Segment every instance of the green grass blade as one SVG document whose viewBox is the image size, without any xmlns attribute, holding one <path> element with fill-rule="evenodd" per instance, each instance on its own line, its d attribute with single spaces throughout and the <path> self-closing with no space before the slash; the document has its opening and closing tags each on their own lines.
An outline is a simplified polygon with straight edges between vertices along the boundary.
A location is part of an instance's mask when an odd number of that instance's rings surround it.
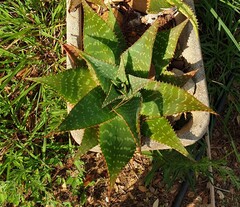
<svg viewBox="0 0 240 207">
<path fill-rule="evenodd" d="M 44 77 L 34 78 L 29 78 L 27 79 L 33 81 L 48 85 L 49 86 L 56 91 L 67 101 L 73 104 L 75 104 L 90 91 L 98 85 L 92 77 L 91 74 L 88 69 L 84 68 L 78 68 L 76 69 L 70 69 L 60 73 Z"/>
<path fill-rule="evenodd" d="M 145 88 L 146 90 L 142 91 L 143 99 L 143 105 L 141 110 L 141 114 L 151 116 L 166 116 L 184 112 L 197 111 L 204 111 L 212 113 L 216 113 L 208 107 L 203 104 L 199 101 L 193 96 L 188 93 L 184 90 L 180 88 L 167 83 L 161 82 L 155 82 L 153 81 L 148 84 Z"/>
<path fill-rule="evenodd" d="M 185 156 L 191 158 L 190 154 L 187 151 L 183 145 L 180 141 L 180 140 L 175 133 L 172 127 L 169 123 L 167 119 L 163 117 L 157 117 L 159 118 L 147 119 L 145 123 L 144 121 L 143 128 L 144 136 L 148 137 L 153 140 L 165 145 L 179 152 Z"/>
<path fill-rule="evenodd" d="M 136 148 L 135 144 L 134 139 L 129 129 L 124 120 L 123 121 L 120 117 L 116 117 L 116 118 L 110 121 L 105 123 L 100 126 L 100 145 L 101 149 L 106 161 L 108 169 L 110 180 L 110 188 L 112 189 L 116 179 L 119 174 L 123 168 L 129 161 L 132 157 L 134 153 Z"/>
<path fill-rule="evenodd" d="M 228 36 L 232 41 L 238 50 L 239 52 L 240 50 L 240 45 L 238 41 L 237 43 L 237 41 L 231 32 L 226 25 L 219 16 L 216 12 L 206 0 L 203 0 L 206 5 L 208 9 L 216 19 L 225 31 Z"/>
<path fill-rule="evenodd" d="M 102 106 L 104 99 L 104 95 L 105 95 L 100 87 L 100 86 L 95 88 L 91 91 L 78 102 L 65 119 L 61 124 L 59 127 L 60 132 L 61 131 L 67 131 L 77 129 L 81 129 L 98 125 L 115 117 L 116 115 L 115 113 L 111 111 L 108 107 L 102 108 Z"/>
</svg>

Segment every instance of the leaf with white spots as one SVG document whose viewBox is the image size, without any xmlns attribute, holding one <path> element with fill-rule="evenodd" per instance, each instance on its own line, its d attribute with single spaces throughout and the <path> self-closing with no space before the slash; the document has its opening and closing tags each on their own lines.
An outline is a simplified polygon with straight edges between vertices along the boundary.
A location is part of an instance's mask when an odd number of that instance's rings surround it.
<svg viewBox="0 0 240 207">
<path fill-rule="evenodd" d="M 82 51 L 80 51 L 80 55 L 88 64 L 89 68 L 91 68 L 93 69 L 96 76 L 99 81 L 102 88 L 105 93 L 106 93 L 109 91 L 112 81 L 116 79 L 118 70 L 118 68 L 116 65 L 108 63 L 100 59 L 94 57 Z"/>
<path fill-rule="evenodd" d="M 134 153 L 136 148 L 135 144 L 134 139 L 131 132 L 126 124 L 124 120 L 119 117 L 116 117 L 116 118 L 108 122 L 104 123 L 100 125 L 100 145 L 101 149 L 106 161 L 108 169 L 110 180 L 110 188 L 113 188 L 113 186 L 117 177 L 123 168 L 129 161 L 132 157 Z"/>
<path fill-rule="evenodd" d="M 120 60 L 119 59 L 121 53 L 122 53 L 123 49 L 121 44 L 118 40 L 114 32 L 109 26 L 97 13 L 93 11 L 89 5 L 84 1 L 83 2 L 84 18 L 83 35 L 83 39 L 84 51 L 90 55 L 94 57 L 102 60 L 112 64 L 118 64 Z"/>
<path fill-rule="evenodd" d="M 169 8 L 173 5 L 169 4 L 166 0 L 148 0 L 147 3 L 147 13 L 157 13 L 161 12 L 164 8 Z"/>
<path fill-rule="evenodd" d="M 128 126 L 131 131 L 132 134 L 135 139 L 136 143 L 138 143 L 138 145 L 139 147 L 141 143 L 140 136 L 140 125 L 139 121 L 140 113 L 140 109 L 142 100 L 141 97 L 137 96 L 134 97 L 121 106 L 119 107 L 115 110 L 118 115 L 121 116 Z"/>
<path fill-rule="evenodd" d="M 75 158 L 79 159 L 79 158 L 91 149 L 99 144 L 98 140 L 99 138 L 99 127 L 92 127 L 84 129 L 84 132 L 81 144 L 78 148 L 76 153 Z"/>
<path fill-rule="evenodd" d="M 179 152 L 185 156 L 191 158 L 190 154 L 187 151 L 183 145 L 180 141 L 173 129 L 166 118 L 162 117 L 156 117 L 158 118 L 147 119 L 143 124 L 142 130 L 144 134 L 143 135 L 155 141 L 165 145 Z"/>
<path fill-rule="evenodd" d="M 68 131 L 78 129 L 82 129 L 98 125 L 115 117 L 117 115 L 113 112 L 112 112 L 110 108 L 106 107 L 102 108 L 102 106 L 104 99 L 105 95 L 101 88 L 98 86 L 91 91 L 78 102 L 70 112 L 68 115 L 64 120 L 59 127 L 60 132 L 61 131 Z"/>
<path fill-rule="evenodd" d="M 155 67 L 156 73 L 156 75 L 160 75 L 163 71 L 165 71 L 170 63 L 170 62 L 174 56 L 174 55 L 178 41 L 180 35 L 188 20 L 186 20 L 177 26 L 167 31 L 163 31 L 158 33 L 154 44 L 153 55 L 153 63 Z"/>
<path fill-rule="evenodd" d="M 134 95 L 147 85 L 151 80 L 149 79 L 142 78 L 130 75 L 129 76 L 129 82 L 131 87 L 131 91 L 129 95 L 131 98 L 131 95 Z"/>
<path fill-rule="evenodd" d="M 216 113 L 214 111 L 202 103 L 193 96 L 184 90 L 180 88 L 167 83 L 151 81 L 145 88 L 141 93 L 143 97 L 143 103 L 141 111 L 141 114 L 149 116 L 167 116 L 175 114 L 184 112 L 197 111 L 204 111 L 212 113 Z"/>
<path fill-rule="evenodd" d="M 191 7 L 182 0 L 148 0 L 147 12 L 150 13 L 157 13 L 161 12 L 164 8 L 170 8 L 174 6 L 176 6 L 178 11 L 180 12 L 189 19 L 193 26 L 195 32 L 198 37 L 198 22 L 195 14 Z"/>
<path fill-rule="evenodd" d="M 159 80 L 161 80 L 161 82 L 164 82 L 169 83 L 176 86 L 181 87 L 183 87 L 188 81 L 194 77 L 198 70 L 193 70 L 195 71 L 189 71 L 191 72 L 184 73 L 181 75 L 177 75 L 173 72 L 167 71 L 164 72 L 160 75 Z"/>
<path fill-rule="evenodd" d="M 197 37 L 198 37 L 198 23 L 197 18 L 192 8 L 182 0 L 167 0 L 167 2 L 177 7 L 178 11 L 179 11 L 190 20 L 190 21 L 193 26 L 193 28 Z"/>
<path fill-rule="evenodd" d="M 33 78 L 29 78 L 27 79 L 33 81 L 48 85 L 49 86 L 56 91 L 67 101 L 73 104 L 75 104 L 90 91 L 98 85 L 87 68 L 77 68 L 75 69 L 70 69 L 60 73 L 51 75 L 44 77 Z"/>
<path fill-rule="evenodd" d="M 158 29 L 159 25 L 159 21 L 154 21 L 156 22 L 152 25 L 150 27 L 135 43 L 122 54 L 122 58 L 123 58 L 126 70 L 126 73 L 129 74 L 144 78 L 148 78 L 148 73 L 150 69 L 152 59 L 153 47 Z"/>
<path fill-rule="evenodd" d="M 125 39 L 123 35 L 120 27 L 116 17 L 115 15 L 117 15 L 113 10 L 109 4 L 108 8 L 109 12 L 108 13 L 108 17 L 106 23 L 108 24 L 112 31 L 114 31 L 115 34 L 119 41 L 120 43 L 121 41 L 121 48 L 123 49 L 127 48 L 126 47 Z M 113 9 L 116 11 L 119 11 L 115 9 Z"/>
<path fill-rule="evenodd" d="M 117 100 L 122 99 L 125 97 L 125 96 L 117 91 L 114 84 L 113 83 L 110 87 L 109 92 L 108 92 L 106 97 L 103 103 L 103 106 L 101 107 L 104 107 L 108 105 Z"/>
</svg>

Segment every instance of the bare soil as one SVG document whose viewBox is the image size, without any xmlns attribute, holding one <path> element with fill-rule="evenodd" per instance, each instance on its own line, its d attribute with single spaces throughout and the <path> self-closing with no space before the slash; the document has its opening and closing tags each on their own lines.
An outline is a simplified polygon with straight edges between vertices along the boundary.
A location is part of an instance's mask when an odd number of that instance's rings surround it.
<svg viewBox="0 0 240 207">
<path fill-rule="evenodd" d="M 167 207 L 172 205 L 181 185 L 182 181 L 178 181 L 169 189 L 167 189 L 166 184 L 163 183 L 161 169 L 156 173 L 154 179 L 150 185 L 146 187 L 144 182 L 144 178 L 151 168 L 151 163 L 150 159 L 143 155 L 137 154 L 134 157 L 122 172 L 117 180 L 110 198 L 108 192 L 108 188 L 107 173 L 104 159 L 101 153 L 90 152 L 82 158 L 86 164 L 87 179 L 96 181 L 93 186 L 87 188 L 87 201 L 85 206 L 109 206 L 113 207 L 117 206 L 122 207 L 151 207 L 162 206 Z M 220 121 L 217 120 L 211 141 L 212 160 L 217 160 L 224 159 L 227 161 L 226 168 L 232 169 L 236 176 L 240 176 L 239 163 L 236 159 L 229 137 L 225 132 Z M 240 206 L 240 190 L 238 189 L 230 182 L 230 178 L 226 176 L 222 176 L 219 172 L 213 172 L 215 191 L 215 202 L 217 207 L 223 206 L 228 207 L 232 206 L 236 207 Z M 197 175 L 195 189 L 189 188 L 183 200 L 182 207 L 210 206 L 211 200 L 209 186 L 210 185 L 209 178 Z M 240 134 L 240 130 L 235 116 L 232 121 L 231 124 L 230 122 L 232 135 L 235 144 L 238 151 L 240 151 L 240 142 L 238 138 Z"/>
</svg>

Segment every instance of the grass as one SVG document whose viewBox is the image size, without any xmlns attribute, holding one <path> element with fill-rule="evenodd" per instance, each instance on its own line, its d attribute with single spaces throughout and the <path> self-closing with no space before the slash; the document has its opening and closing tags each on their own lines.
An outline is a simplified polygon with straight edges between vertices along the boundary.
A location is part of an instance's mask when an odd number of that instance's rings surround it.
<svg viewBox="0 0 240 207">
<path fill-rule="evenodd" d="M 68 134 L 53 135 L 49 133 L 56 128 L 66 113 L 64 101 L 56 96 L 54 92 L 44 87 L 25 81 L 26 77 L 42 76 L 52 72 L 57 72 L 65 69 L 65 56 L 62 52 L 61 43 L 65 42 L 65 26 L 66 6 L 64 0 L 58 1 L 7 0 L 0 2 L 0 206 L 6 206 L 11 204 L 17 206 L 75 206 L 84 200 L 84 170 L 82 161 L 69 168 L 68 161 L 74 154 L 76 147 L 72 142 Z M 222 121 L 230 149 L 221 160 L 220 165 L 225 167 L 232 156 L 240 163 L 240 157 L 238 139 L 239 135 L 234 131 L 234 127 L 240 114 L 240 84 L 239 65 L 240 59 L 239 46 L 240 34 L 239 25 L 240 1 L 215 0 L 210 2 L 205 0 L 195 5 L 200 23 L 200 34 L 211 104 L 216 110 L 225 99 Z M 165 166 L 164 171 L 170 175 L 183 177 L 188 171 L 186 160 L 178 165 L 177 171 L 174 171 L 161 160 Z M 233 185 L 238 186 L 238 180 L 234 185 L 235 174 L 233 169 L 226 172 L 222 176 L 227 178 L 231 174 Z M 195 167 L 196 171 L 200 171 L 208 165 L 208 161 L 204 161 Z M 167 182 L 174 182 L 167 177 Z"/>
<path fill-rule="evenodd" d="M 11 204 L 15 206 L 70 206 L 81 202 L 72 198 L 72 204 L 66 203 L 68 199 L 65 194 L 71 189 L 71 197 L 78 195 L 79 198 L 84 195 L 83 191 L 84 187 L 83 179 L 84 177 L 83 162 L 78 163 L 78 168 L 74 167 L 69 169 L 65 169 L 68 159 L 73 155 L 75 147 L 71 142 L 68 134 L 63 134 L 59 136 L 48 134 L 58 126 L 59 122 L 66 113 L 65 104 L 60 98 L 56 97 L 54 92 L 39 85 L 33 84 L 25 80 L 26 77 L 47 75 L 50 71 L 58 72 L 65 69 L 65 56 L 62 52 L 61 43 L 65 41 L 65 36 L 66 32 L 65 25 L 66 8 L 65 1 L 34 1 L 30 0 L 22 1 L 18 0 L 12 1 L 8 0 L 0 3 L 0 150 L 0 205 L 5 206 Z M 74 176 L 71 175 L 75 172 Z"/>
</svg>

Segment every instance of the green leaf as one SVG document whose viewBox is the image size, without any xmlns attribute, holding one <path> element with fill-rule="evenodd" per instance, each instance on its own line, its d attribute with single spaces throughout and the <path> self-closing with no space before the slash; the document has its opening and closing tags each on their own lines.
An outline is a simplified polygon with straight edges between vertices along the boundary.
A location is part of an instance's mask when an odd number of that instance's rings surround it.
<svg viewBox="0 0 240 207">
<path fill-rule="evenodd" d="M 157 117 L 159 118 L 148 119 L 144 122 L 142 130 L 144 134 L 144 136 L 148 137 L 153 140 L 165 145 L 179 152 L 185 156 L 191 158 L 190 154 L 187 151 L 184 147 L 175 133 L 172 127 L 169 123 L 167 119 L 163 117 Z"/>
<path fill-rule="evenodd" d="M 101 86 L 105 93 L 106 93 L 109 91 L 112 80 L 115 80 L 117 76 L 118 68 L 118 67 L 112 64 L 110 64 L 101 60 L 102 59 L 94 58 L 93 56 L 89 55 L 84 52 L 80 51 L 80 56 L 85 59 L 85 60 L 88 64 L 94 71 L 98 80 L 99 80 Z"/>
<path fill-rule="evenodd" d="M 102 107 L 105 95 L 101 88 L 98 86 L 88 93 L 85 97 L 80 100 L 70 112 L 63 122 L 61 124 L 59 127 L 60 132 L 61 131 L 66 131 L 85 128 L 95 126 L 99 124 L 109 120 L 115 117 L 116 115 L 115 113 L 111 111 L 111 109 L 107 107 L 103 108 Z"/>
<path fill-rule="evenodd" d="M 94 57 L 102 60 L 112 64 L 118 64 L 120 55 L 122 53 L 121 44 L 118 40 L 114 32 L 109 26 L 97 13 L 92 10 L 88 4 L 84 1 L 83 2 L 84 16 L 83 37 L 84 51 L 90 55 Z"/>
<path fill-rule="evenodd" d="M 54 74 L 49 76 L 43 77 L 33 78 L 29 78 L 27 79 L 33 81 L 48 85 L 49 86 L 56 91 L 67 101 L 73 104 L 75 104 L 90 91 L 98 85 L 91 75 L 88 69 L 84 68 L 77 68 L 75 69 L 70 69 L 65 71 L 58 74 Z"/>
<path fill-rule="evenodd" d="M 140 133 L 140 125 L 139 121 L 140 113 L 140 108 L 142 100 L 141 97 L 136 97 L 138 96 L 134 97 L 121 106 L 119 107 L 115 110 L 118 115 L 121 116 L 126 123 L 129 128 L 130 128 L 132 135 L 135 139 L 135 140 L 139 147 L 141 146 Z"/>
<path fill-rule="evenodd" d="M 153 25 L 151 25 L 149 29 L 130 47 L 122 54 L 122 56 L 126 70 L 127 73 L 133 75 L 138 76 L 143 78 L 147 78 L 148 77 L 148 73 L 150 69 L 152 58 L 153 47 L 156 36 L 158 30 L 159 22 L 155 21 Z"/>
<path fill-rule="evenodd" d="M 142 92 L 143 100 L 143 104 L 141 114 L 151 116 L 166 116 L 184 112 L 197 111 L 204 111 L 212 113 L 216 113 L 213 110 L 206 106 L 198 100 L 193 96 L 184 90 L 180 88 L 167 83 L 151 81 L 145 88 Z"/>
<path fill-rule="evenodd" d="M 116 117 L 116 118 L 112 120 L 101 125 L 100 126 L 100 145 L 101 149 L 106 161 L 108 169 L 110 180 L 110 187 L 113 188 L 113 186 L 118 175 L 126 164 L 127 164 L 132 157 L 134 153 L 136 148 L 135 144 L 134 139 L 131 132 L 126 124 L 124 120 L 123 121 L 120 117 Z"/>
<path fill-rule="evenodd" d="M 182 1 L 184 0 L 167 0 L 167 2 L 175 6 L 177 6 L 178 10 L 185 16 L 186 16 L 188 20 L 189 19 L 198 38 L 198 22 L 195 14 L 191 7 L 184 2 Z"/>
<path fill-rule="evenodd" d="M 75 156 L 75 160 L 78 159 L 87 152 L 94 147 L 98 145 L 99 131 L 99 127 L 92 127 L 90 128 L 84 129 L 84 134 L 83 136 L 81 145 L 78 148 L 77 152 Z"/>
<path fill-rule="evenodd" d="M 115 34 L 121 44 L 119 46 L 121 47 L 122 51 L 126 49 L 126 44 L 125 39 L 123 35 L 120 27 L 117 21 L 115 14 L 114 15 L 113 10 L 109 4 L 108 9 L 109 11 L 108 16 L 107 23 L 111 29 Z"/>
<path fill-rule="evenodd" d="M 173 6 L 176 6 L 179 12 L 180 12 L 189 19 L 193 26 L 195 32 L 198 37 L 198 22 L 194 12 L 190 6 L 186 4 L 183 0 L 148 0 L 148 7 L 147 12 L 150 13 L 158 13 L 161 11 L 165 8 L 169 8 Z"/>
<path fill-rule="evenodd" d="M 101 107 L 104 107 L 117 100 L 122 99 L 125 97 L 124 95 L 119 93 L 119 92 L 116 91 L 115 86 L 113 83 L 110 87 L 109 92 L 108 92 L 106 97 L 103 103 L 103 106 Z"/>
<path fill-rule="evenodd" d="M 174 55 L 178 41 L 180 35 L 188 20 L 185 20 L 185 21 L 173 28 L 167 31 L 163 31 L 158 33 L 154 44 L 153 55 L 153 63 L 155 67 L 156 73 L 156 75 L 160 75 L 163 71 L 165 71 L 170 63 L 170 62 L 174 56 Z"/>
<path fill-rule="evenodd" d="M 63 48 L 66 52 L 68 56 L 71 61 L 71 63 L 74 69 L 76 65 L 78 67 L 82 66 L 80 67 L 85 67 L 86 65 L 85 61 L 81 58 L 79 56 L 81 50 L 73 45 L 69 44 L 63 44 L 62 46 Z"/>
<path fill-rule="evenodd" d="M 131 87 L 131 91 L 130 92 L 129 97 L 132 97 L 134 95 L 147 85 L 151 80 L 149 79 L 142 78 L 130 75 L 129 76 L 129 82 Z"/>
<path fill-rule="evenodd" d="M 147 11 L 147 13 L 158 13 L 164 9 L 165 8 L 170 8 L 171 6 L 172 5 L 165 0 L 148 0 Z"/>
<path fill-rule="evenodd" d="M 179 87 L 183 87 L 190 79 L 194 77 L 197 72 L 197 70 L 193 70 L 195 71 L 191 71 L 187 73 L 185 73 L 182 75 L 176 75 L 175 73 L 168 71 L 163 72 L 160 76 L 159 79 L 162 82 L 170 83 L 171 84 Z"/>
<path fill-rule="evenodd" d="M 120 64 L 118 70 L 117 76 L 117 80 L 118 80 L 122 83 L 127 83 L 128 81 L 126 74 L 125 66 L 123 56 L 121 56 L 120 60 Z"/>
<path fill-rule="evenodd" d="M 116 100 L 122 99 L 122 103 L 126 102 L 127 101 L 133 97 L 143 88 L 147 85 L 150 80 L 151 79 L 146 79 L 137 77 L 130 75 L 129 76 L 129 84 L 131 87 L 129 91 L 129 92 L 125 89 L 117 91 L 114 84 L 112 84 L 105 100 L 103 104 L 103 108 L 104 107 L 109 104 Z M 125 84 L 124 82 L 123 85 Z M 125 86 L 127 87 L 126 84 Z M 121 106 L 121 103 L 120 104 Z"/>
</svg>

